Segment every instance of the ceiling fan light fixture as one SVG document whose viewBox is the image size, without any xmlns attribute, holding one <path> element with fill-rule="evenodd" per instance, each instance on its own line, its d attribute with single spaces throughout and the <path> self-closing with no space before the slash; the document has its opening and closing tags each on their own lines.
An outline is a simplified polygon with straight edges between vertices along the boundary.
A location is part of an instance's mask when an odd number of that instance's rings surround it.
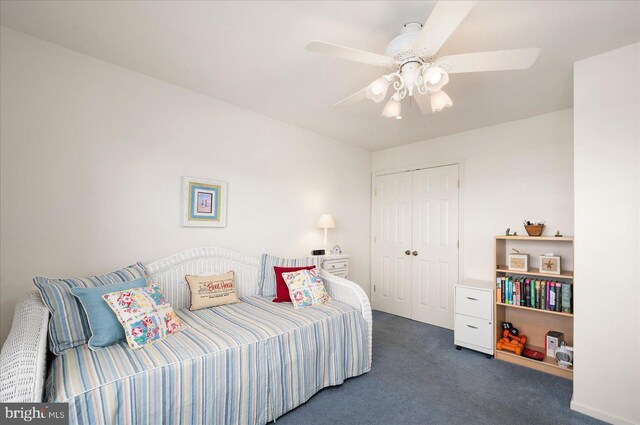
<svg viewBox="0 0 640 425">
<path fill-rule="evenodd" d="M 403 119 L 400 115 L 401 111 L 401 105 L 399 93 L 395 93 L 387 103 L 383 109 L 382 116 L 387 117 L 393 117 L 397 119 Z"/>
<path fill-rule="evenodd" d="M 449 77 L 447 73 L 441 68 L 437 66 L 430 66 L 426 68 L 423 74 L 424 85 L 428 92 L 433 93 L 437 92 L 443 88 L 449 81 Z"/>
<path fill-rule="evenodd" d="M 442 111 L 444 108 L 448 108 L 452 106 L 452 101 L 450 97 L 443 91 L 438 91 L 430 95 L 431 106 L 433 111 L 436 112 Z"/>
<path fill-rule="evenodd" d="M 372 100 L 376 103 L 380 103 L 386 97 L 389 84 L 389 80 L 384 76 L 379 78 L 374 81 L 367 87 L 366 92 L 366 97 Z"/>
</svg>

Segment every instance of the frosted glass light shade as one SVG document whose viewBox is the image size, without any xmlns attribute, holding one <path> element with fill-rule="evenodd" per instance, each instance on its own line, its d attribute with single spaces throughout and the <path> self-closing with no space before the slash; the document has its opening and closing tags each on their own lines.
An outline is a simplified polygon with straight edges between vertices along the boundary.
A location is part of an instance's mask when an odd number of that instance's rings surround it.
<svg viewBox="0 0 640 425">
<path fill-rule="evenodd" d="M 371 83 L 366 89 L 366 97 L 372 100 L 376 103 L 381 102 L 386 97 L 389 84 L 389 81 L 384 77 L 380 77 Z"/>
<path fill-rule="evenodd" d="M 401 105 L 398 94 L 394 94 L 386 105 L 382 113 L 382 116 L 387 117 L 392 117 L 399 118 L 401 111 Z"/>
<path fill-rule="evenodd" d="M 433 111 L 438 112 L 444 109 L 452 106 L 452 101 L 448 95 L 443 91 L 439 91 L 430 95 L 431 105 Z"/>
<path fill-rule="evenodd" d="M 424 85 L 428 92 L 433 93 L 437 92 L 443 88 L 449 81 L 449 77 L 447 73 L 441 68 L 436 66 L 430 66 L 424 71 L 423 75 Z"/>
<path fill-rule="evenodd" d="M 326 229 L 331 228 L 335 228 L 336 226 L 333 217 L 329 214 L 322 214 L 317 223 L 317 227 L 320 228 Z"/>
</svg>

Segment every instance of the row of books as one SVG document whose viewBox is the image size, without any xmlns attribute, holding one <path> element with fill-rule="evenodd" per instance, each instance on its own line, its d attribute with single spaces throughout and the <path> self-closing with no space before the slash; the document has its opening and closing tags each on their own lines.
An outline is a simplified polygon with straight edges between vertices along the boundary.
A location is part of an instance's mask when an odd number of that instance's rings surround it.
<svg viewBox="0 0 640 425">
<path fill-rule="evenodd" d="M 497 278 L 496 297 L 498 302 L 505 304 L 522 306 L 558 312 L 572 313 L 572 296 L 573 286 L 571 283 L 518 277 L 506 276 Z"/>
</svg>

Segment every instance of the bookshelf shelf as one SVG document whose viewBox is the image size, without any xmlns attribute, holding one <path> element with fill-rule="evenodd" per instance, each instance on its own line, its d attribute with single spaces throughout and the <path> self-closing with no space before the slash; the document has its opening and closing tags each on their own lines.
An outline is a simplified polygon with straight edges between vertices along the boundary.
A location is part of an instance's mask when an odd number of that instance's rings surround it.
<svg viewBox="0 0 640 425">
<path fill-rule="evenodd" d="M 517 305 L 505 304 L 500 302 L 496 302 L 496 304 L 503 307 L 523 309 L 540 313 L 547 314 L 570 317 L 570 318 L 574 317 L 572 313 L 560 312 L 540 309 Z"/>
<path fill-rule="evenodd" d="M 573 379 L 573 369 L 559 366 L 554 358 L 547 356 L 541 361 L 534 360 L 523 356 L 520 356 L 508 351 L 496 350 L 495 358 L 497 359 L 528 367 L 548 373 L 569 379 Z M 544 348 L 535 346 L 528 345 L 528 347 L 535 350 L 544 352 Z"/>
<path fill-rule="evenodd" d="M 517 275 L 523 275 L 541 277 L 547 277 L 555 279 L 573 279 L 573 271 L 563 271 L 559 274 L 540 273 L 537 269 L 533 269 L 529 268 L 528 271 L 519 271 L 509 270 L 508 266 L 498 265 L 495 271 L 501 273 L 507 273 Z"/>
<path fill-rule="evenodd" d="M 537 237 L 525 236 L 508 236 L 502 235 L 500 236 L 496 236 L 496 239 L 501 240 L 515 240 L 538 241 L 545 241 L 568 242 L 573 242 L 574 238 L 571 236 L 556 237 L 554 236 L 541 236 Z"/>
<path fill-rule="evenodd" d="M 574 238 L 570 236 L 566 237 L 558 237 L 550 236 L 546 237 L 512 236 L 499 235 L 494 238 L 494 283 L 498 279 L 509 275 L 559 281 L 574 284 L 574 270 L 567 270 L 572 268 L 574 253 L 573 246 Z M 517 305 L 501 303 L 499 291 L 494 291 L 494 312 L 495 334 L 499 337 L 502 332 L 502 322 L 511 322 L 522 334 L 527 336 L 527 342 L 526 347 L 537 351 L 544 352 L 547 331 L 563 332 L 566 344 L 573 347 L 573 313 L 559 312 Z M 507 264 L 508 255 L 514 247 L 524 253 L 528 253 L 534 262 L 538 256 L 548 252 L 554 252 L 562 257 L 562 264 L 568 268 L 559 274 L 540 273 L 535 264 L 526 271 L 513 271 L 503 264 Z M 511 352 L 494 349 L 494 354 L 496 359 L 520 365 L 568 379 L 573 379 L 573 369 L 561 368 L 554 357 L 546 356 L 543 361 L 538 361 L 517 355 Z"/>
</svg>

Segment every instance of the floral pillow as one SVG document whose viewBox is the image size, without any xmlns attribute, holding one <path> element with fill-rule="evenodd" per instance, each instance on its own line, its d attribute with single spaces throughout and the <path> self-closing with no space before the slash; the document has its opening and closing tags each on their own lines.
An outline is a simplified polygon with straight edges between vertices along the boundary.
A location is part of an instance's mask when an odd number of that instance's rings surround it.
<svg viewBox="0 0 640 425">
<path fill-rule="evenodd" d="M 103 298 L 114 312 L 123 328 L 129 347 L 136 349 L 161 339 L 180 330 L 181 324 L 170 304 L 166 303 L 165 299 L 158 286 L 147 286 L 147 287 L 121 291 L 105 294 Z"/>
<path fill-rule="evenodd" d="M 281 274 L 289 290 L 291 300 L 295 308 L 297 309 L 309 306 L 324 304 L 331 300 L 316 269 L 309 270 L 301 270 L 293 272 L 286 272 Z"/>
</svg>

